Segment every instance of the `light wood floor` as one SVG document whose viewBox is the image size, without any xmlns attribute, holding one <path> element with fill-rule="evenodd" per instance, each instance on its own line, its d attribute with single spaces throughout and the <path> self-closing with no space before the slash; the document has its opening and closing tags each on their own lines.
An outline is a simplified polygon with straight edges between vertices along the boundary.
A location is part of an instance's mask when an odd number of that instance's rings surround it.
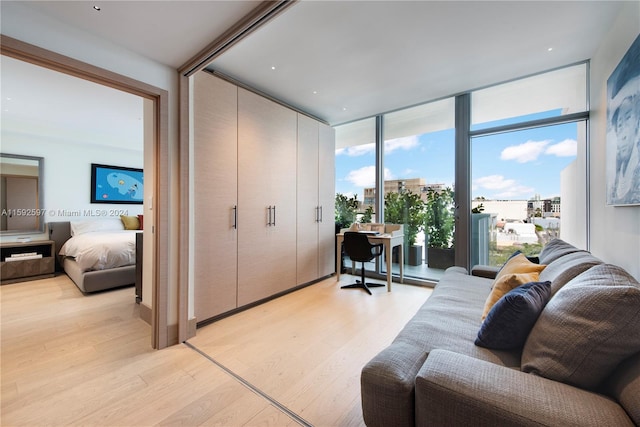
<svg viewBox="0 0 640 427">
<path fill-rule="evenodd" d="M 344 275 L 340 284 L 331 278 L 275 300 L 198 329 L 196 336 L 184 344 L 157 351 L 150 349 L 150 327 L 139 318 L 133 287 L 86 296 L 81 294 L 66 276 L 1 286 L 1 426 L 79 425 L 112 426 L 176 425 L 265 426 L 362 426 L 359 378 L 362 366 L 389 343 L 430 294 L 429 288 L 394 284 L 393 292 L 387 293 L 385 288 L 375 288 L 373 297 L 357 289 L 340 290 L 339 285 L 353 281 L 354 276 Z"/>
</svg>

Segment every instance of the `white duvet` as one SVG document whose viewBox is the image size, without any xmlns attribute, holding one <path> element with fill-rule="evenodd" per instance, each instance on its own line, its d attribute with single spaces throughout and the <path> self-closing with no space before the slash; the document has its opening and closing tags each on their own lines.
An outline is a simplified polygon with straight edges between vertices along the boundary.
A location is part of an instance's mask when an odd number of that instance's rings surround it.
<svg viewBox="0 0 640 427">
<path fill-rule="evenodd" d="M 66 257 L 73 257 L 79 266 L 83 271 L 96 270 L 101 270 L 135 264 L 135 230 L 120 230 L 116 231 L 103 231 L 89 232 L 71 237 L 62 247 L 59 253 Z"/>
</svg>

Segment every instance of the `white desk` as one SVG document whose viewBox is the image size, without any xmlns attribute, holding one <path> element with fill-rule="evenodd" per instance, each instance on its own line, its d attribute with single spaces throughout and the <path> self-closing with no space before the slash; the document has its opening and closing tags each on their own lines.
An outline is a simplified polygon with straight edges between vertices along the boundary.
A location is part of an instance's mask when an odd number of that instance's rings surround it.
<svg viewBox="0 0 640 427">
<path fill-rule="evenodd" d="M 398 234 L 394 235 L 390 234 L 381 234 L 379 235 L 368 235 L 368 238 L 371 243 L 382 243 L 384 246 L 386 261 L 387 291 L 391 292 L 392 274 L 392 248 L 399 247 L 400 273 L 400 283 L 403 283 L 403 267 L 404 261 L 403 246 L 404 238 L 403 234 Z M 336 260 L 337 270 L 336 275 L 338 282 L 340 279 L 340 271 L 342 267 L 342 261 L 341 250 L 344 237 L 344 233 L 340 233 L 336 235 Z M 355 262 L 352 262 L 352 272 L 355 267 Z"/>
</svg>

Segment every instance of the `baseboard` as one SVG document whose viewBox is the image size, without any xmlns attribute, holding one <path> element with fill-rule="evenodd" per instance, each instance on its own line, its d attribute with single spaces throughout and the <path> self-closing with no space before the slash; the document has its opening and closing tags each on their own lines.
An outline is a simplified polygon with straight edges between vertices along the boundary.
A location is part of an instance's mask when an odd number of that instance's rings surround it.
<svg viewBox="0 0 640 427">
<path fill-rule="evenodd" d="M 152 309 L 143 303 L 139 303 L 140 313 L 140 318 L 144 321 L 150 325 L 151 325 L 152 319 Z"/>
</svg>

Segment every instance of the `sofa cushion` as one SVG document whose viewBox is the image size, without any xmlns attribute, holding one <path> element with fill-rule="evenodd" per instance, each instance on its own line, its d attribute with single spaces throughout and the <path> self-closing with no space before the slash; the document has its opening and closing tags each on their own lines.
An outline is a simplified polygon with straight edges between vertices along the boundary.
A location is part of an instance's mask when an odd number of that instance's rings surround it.
<svg viewBox="0 0 640 427">
<path fill-rule="evenodd" d="M 637 425 L 640 425 L 640 399 L 637 397 L 640 396 L 640 353 L 636 353 L 618 366 L 605 382 L 600 391 L 614 398 L 622 406 Z"/>
<path fill-rule="evenodd" d="M 503 275 L 495 280 L 490 293 L 485 302 L 481 319 L 485 320 L 489 312 L 499 300 L 509 292 L 518 287 L 527 283 L 533 282 L 537 282 L 539 277 L 538 273 L 535 272 L 531 273 L 513 274 Z"/>
<path fill-rule="evenodd" d="M 561 257 L 568 254 L 580 251 L 581 250 L 572 245 L 560 239 L 553 239 L 545 245 L 539 255 L 539 262 L 542 264 L 548 264 Z"/>
<path fill-rule="evenodd" d="M 511 290 L 498 301 L 489 312 L 478 333 L 475 344 L 483 347 L 495 349 L 511 349 L 522 348 L 532 328 L 551 296 L 550 282 L 530 282 Z"/>
<path fill-rule="evenodd" d="M 588 389 L 595 389 L 623 360 L 640 351 L 640 284 L 621 267 L 605 264 L 595 266 L 571 280 L 552 297 L 534 326 L 525 344 L 522 355 L 522 371 Z"/>
<path fill-rule="evenodd" d="M 603 262 L 586 251 L 581 250 L 576 252 L 570 253 L 556 259 L 548 264 L 540 274 L 539 281 L 552 281 L 551 292 L 553 295 L 569 281 L 583 272 L 596 265 L 604 264 Z"/>
<path fill-rule="evenodd" d="M 483 303 L 489 294 L 492 280 L 468 275 L 463 268 L 449 268 L 445 273 L 429 298 L 388 347 L 380 352 L 363 367 L 361 379 L 362 409 L 365 423 L 369 426 L 413 426 L 415 422 L 414 389 L 416 374 L 433 349 L 446 349 L 503 366 L 520 368 L 520 352 L 487 349 L 473 344 L 480 326 Z"/>
</svg>

